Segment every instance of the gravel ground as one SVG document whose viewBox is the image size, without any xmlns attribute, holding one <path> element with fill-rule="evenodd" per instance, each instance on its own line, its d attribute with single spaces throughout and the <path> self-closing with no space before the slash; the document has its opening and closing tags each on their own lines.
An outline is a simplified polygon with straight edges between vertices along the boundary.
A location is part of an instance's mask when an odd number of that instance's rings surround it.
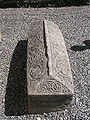
<svg viewBox="0 0 90 120">
<path fill-rule="evenodd" d="M 23 8 L 13 9 L 12 8 L 8 9 L 0 9 L 0 29 L 1 33 L 0 48 L 0 120 L 90 120 L 89 115 L 90 111 L 89 106 L 90 105 L 89 100 L 89 92 L 90 86 L 89 82 L 90 78 L 90 7 L 88 6 L 85 6 L 81 7 L 77 7 L 55 8 L 35 8 L 27 9 Z M 70 63 L 72 71 L 73 79 L 74 79 L 75 93 L 72 101 L 71 108 L 67 110 L 48 113 L 43 113 L 43 115 L 30 115 L 27 111 L 27 107 L 26 109 L 27 104 L 26 91 L 27 93 L 26 86 L 26 59 L 27 33 L 28 33 L 33 20 L 43 20 L 46 19 L 52 21 L 58 25 L 62 32 L 65 39 L 65 41 L 68 53 L 70 59 Z"/>
</svg>

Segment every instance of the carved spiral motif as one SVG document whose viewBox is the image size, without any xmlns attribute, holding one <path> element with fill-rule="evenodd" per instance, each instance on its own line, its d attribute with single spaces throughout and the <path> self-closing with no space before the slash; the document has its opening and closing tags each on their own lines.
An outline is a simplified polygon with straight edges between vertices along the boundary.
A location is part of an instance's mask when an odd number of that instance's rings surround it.
<svg viewBox="0 0 90 120">
<path fill-rule="evenodd" d="M 43 46 L 42 41 L 39 39 L 43 39 L 38 36 L 34 36 L 36 37 L 32 37 L 34 38 L 30 40 L 29 43 L 29 47 L 39 48 Z"/>
<path fill-rule="evenodd" d="M 43 72 L 43 68 L 42 70 L 40 65 L 38 65 L 36 66 L 31 68 L 30 71 L 30 75 L 33 79 L 37 80 L 38 79 L 42 76 Z"/>
<path fill-rule="evenodd" d="M 45 56 L 44 44 L 43 41 L 42 36 L 38 35 L 40 34 L 38 30 L 38 34 L 34 34 L 37 36 L 33 36 L 31 40 L 29 40 L 28 47 L 28 58 L 29 56 L 28 60 L 28 64 L 29 62 L 28 67 L 29 73 L 31 80 L 35 81 L 36 80 L 40 79 L 42 76 L 43 74 L 44 76 L 46 62 L 45 59 L 46 61 Z"/>
<path fill-rule="evenodd" d="M 63 75 L 64 77 L 64 75 L 67 76 L 68 70 L 69 72 L 67 65 L 66 58 L 61 56 L 57 56 L 55 69 L 56 69 L 57 76 L 59 77 Z M 64 59 L 63 60 L 63 58 L 64 58 Z"/>
<path fill-rule="evenodd" d="M 58 81 L 56 80 L 48 80 L 44 82 L 42 82 L 40 83 L 37 89 L 37 92 L 40 93 L 65 93 L 63 94 L 67 93 L 65 94 L 70 93 L 70 90 L 65 86 Z"/>
<path fill-rule="evenodd" d="M 30 52 L 29 59 L 29 70 L 30 72 L 29 73 L 33 80 L 36 80 L 41 78 L 44 73 L 45 69 L 45 59 L 44 55 L 42 51 L 38 50 L 37 51 L 33 50 L 34 51 L 28 51 Z"/>
<path fill-rule="evenodd" d="M 61 92 L 61 85 L 59 81 L 53 80 L 48 80 L 44 82 L 41 82 L 37 89 L 38 92 L 41 93 L 50 93 L 59 92 L 57 91 Z"/>
</svg>

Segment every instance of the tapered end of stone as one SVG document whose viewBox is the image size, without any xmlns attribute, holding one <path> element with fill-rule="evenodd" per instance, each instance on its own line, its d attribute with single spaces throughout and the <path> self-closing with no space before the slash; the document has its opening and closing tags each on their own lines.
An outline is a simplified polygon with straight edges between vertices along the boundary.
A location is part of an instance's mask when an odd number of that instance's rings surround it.
<svg viewBox="0 0 90 120">
<path fill-rule="evenodd" d="M 58 26 L 52 22 L 46 20 L 43 22 L 39 21 L 35 23 L 36 22 L 33 23 L 31 27 L 31 31 L 29 34 L 28 44 L 27 49 L 27 76 L 28 100 L 28 104 L 29 112 L 32 113 L 39 113 L 55 111 L 60 110 L 67 108 L 71 101 L 74 93 L 73 81 L 70 67 L 69 60 L 65 44 L 63 36 Z M 34 24 L 34 28 L 33 26 Z"/>
</svg>

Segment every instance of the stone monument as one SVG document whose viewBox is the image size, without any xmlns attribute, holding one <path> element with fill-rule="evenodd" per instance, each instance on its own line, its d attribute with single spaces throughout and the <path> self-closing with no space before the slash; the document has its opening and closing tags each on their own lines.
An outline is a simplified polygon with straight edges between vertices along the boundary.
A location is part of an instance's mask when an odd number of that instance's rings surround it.
<svg viewBox="0 0 90 120">
<path fill-rule="evenodd" d="M 38 21 L 33 23 L 28 37 L 27 56 L 27 78 L 28 98 L 28 108 L 30 113 L 38 113 L 49 112 L 53 111 L 60 110 L 67 108 L 71 101 L 74 93 L 73 82 L 69 60 L 65 44 L 63 36 L 58 26 L 52 22 L 47 20 L 43 21 L 45 22 Z"/>
</svg>

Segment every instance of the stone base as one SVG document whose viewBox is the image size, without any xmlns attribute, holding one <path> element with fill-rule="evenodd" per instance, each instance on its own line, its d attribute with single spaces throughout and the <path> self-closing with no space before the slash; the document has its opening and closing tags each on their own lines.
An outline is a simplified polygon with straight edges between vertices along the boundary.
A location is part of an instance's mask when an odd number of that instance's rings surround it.
<svg viewBox="0 0 90 120">
<path fill-rule="evenodd" d="M 28 104 L 29 112 L 33 114 L 41 114 L 46 112 L 46 113 L 60 110 L 64 110 L 65 108 L 69 108 L 70 107 L 71 99 L 72 101 L 72 96 L 70 95 L 59 95 L 61 96 L 53 95 L 54 96 L 46 95 L 43 95 L 39 96 L 28 96 Z"/>
</svg>

